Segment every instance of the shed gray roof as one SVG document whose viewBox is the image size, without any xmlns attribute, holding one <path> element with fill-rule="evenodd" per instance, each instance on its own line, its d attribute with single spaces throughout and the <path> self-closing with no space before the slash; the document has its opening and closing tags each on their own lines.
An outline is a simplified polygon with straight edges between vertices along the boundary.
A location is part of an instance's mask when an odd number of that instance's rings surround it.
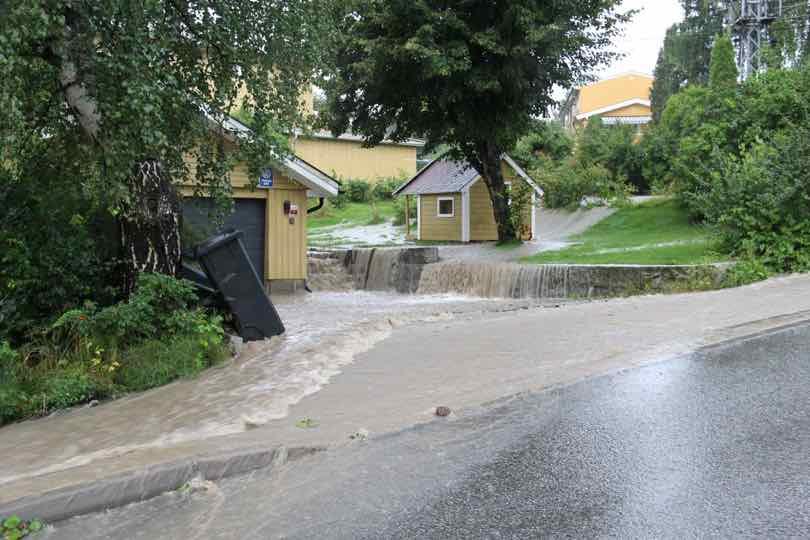
<svg viewBox="0 0 810 540">
<path fill-rule="evenodd" d="M 452 160 L 441 157 L 433 161 L 423 169 L 412 179 L 397 190 L 394 194 L 399 195 L 450 193 L 460 192 L 470 183 L 480 176 L 477 170 L 467 163 Z"/>
<path fill-rule="evenodd" d="M 394 191 L 394 195 L 414 195 L 452 193 L 460 192 L 482 175 L 476 169 L 467 163 L 452 160 L 443 156 L 436 159 L 419 172 L 410 180 Z M 525 171 L 507 154 L 503 154 L 501 159 L 532 187 L 539 196 L 543 197 L 543 191 Z"/>
</svg>

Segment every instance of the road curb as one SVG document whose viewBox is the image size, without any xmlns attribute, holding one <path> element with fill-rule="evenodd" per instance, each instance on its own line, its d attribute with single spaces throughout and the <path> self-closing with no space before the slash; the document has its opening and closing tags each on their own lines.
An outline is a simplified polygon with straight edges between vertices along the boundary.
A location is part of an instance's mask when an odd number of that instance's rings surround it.
<svg viewBox="0 0 810 540">
<path fill-rule="evenodd" d="M 36 519 L 51 523 L 77 516 L 106 510 L 145 500 L 182 487 L 193 479 L 200 478 L 204 480 L 215 481 L 261 469 L 279 466 L 323 450 L 323 447 L 298 447 L 290 448 L 280 446 L 272 448 L 253 448 L 186 459 L 149 466 L 137 471 L 120 474 L 92 482 L 50 491 L 43 494 L 25 497 L 0 506 L 0 516 L 18 516 L 24 519 Z"/>
</svg>

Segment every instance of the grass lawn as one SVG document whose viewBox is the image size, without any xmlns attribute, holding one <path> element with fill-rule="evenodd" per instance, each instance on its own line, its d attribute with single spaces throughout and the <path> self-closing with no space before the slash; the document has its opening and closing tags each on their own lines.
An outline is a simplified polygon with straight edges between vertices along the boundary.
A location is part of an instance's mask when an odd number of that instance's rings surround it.
<svg viewBox="0 0 810 540">
<path fill-rule="evenodd" d="M 686 212 L 673 200 L 655 200 L 622 209 L 572 239 L 576 244 L 561 250 L 544 252 L 524 258 L 522 262 L 535 263 L 612 264 L 696 264 L 722 261 L 727 259 L 715 251 L 715 246 L 705 228 L 690 224 Z"/>
<path fill-rule="evenodd" d="M 328 202 L 323 208 L 307 217 L 308 230 L 338 225 L 367 225 L 372 224 L 372 219 L 373 215 L 371 203 L 347 203 L 343 208 L 337 209 Z M 379 215 L 382 220 L 387 221 L 393 218 L 395 214 L 394 201 L 382 201 L 376 203 L 377 208 Z"/>
</svg>

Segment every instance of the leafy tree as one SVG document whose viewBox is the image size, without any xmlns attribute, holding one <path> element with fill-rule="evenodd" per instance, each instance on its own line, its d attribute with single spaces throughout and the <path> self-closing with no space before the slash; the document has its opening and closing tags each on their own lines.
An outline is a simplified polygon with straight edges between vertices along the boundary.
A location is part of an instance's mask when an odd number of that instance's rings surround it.
<svg viewBox="0 0 810 540">
<path fill-rule="evenodd" d="M 529 132 L 518 140 L 511 155 L 523 168 L 536 168 L 544 161 L 548 160 L 555 161 L 561 161 L 571 156 L 574 148 L 574 140 L 558 122 L 541 121 L 533 121 Z"/>
<path fill-rule="evenodd" d="M 320 39 L 329 23 L 319 0 L 289 0 L 270 2 L 215 0 L 104 0 L 89 2 L 70 0 L 17 0 L 0 3 L 0 136 L 4 142 L 0 156 L 1 175 L 14 181 L 37 181 L 25 176 L 30 162 L 51 161 L 63 181 L 83 186 L 88 195 L 102 201 L 121 223 L 123 251 L 127 259 L 127 289 L 134 285 L 134 274 L 145 270 L 173 274 L 179 265 L 179 218 L 177 184 L 197 182 L 210 194 L 228 194 L 228 169 L 236 153 L 247 159 L 257 174 L 271 156 L 284 154 L 283 137 L 267 137 L 267 132 L 284 133 L 300 120 L 299 94 L 321 59 Z M 227 147 L 220 136 L 222 115 L 238 107 L 238 95 L 243 88 L 253 96 L 249 106 L 259 136 L 245 137 L 236 148 Z M 192 156 L 196 164 L 192 170 L 185 157 Z"/>
<path fill-rule="evenodd" d="M 605 125 L 599 117 L 589 119 L 587 126 L 581 132 L 577 143 L 576 158 L 583 166 L 599 165 L 609 171 L 612 177 L 620 182 L 629 181 L 635 188 L 639 192 L 645 193 L 649 191 L 649 185 L 643 173 L 643 166 L 644 160 L 643 149 L 639 142 L 639 134 L 636 126 L 628 125 Z"/>
<path fill-rule="evenodd" d="M 616 56 L 607 49 L 629 15 L 617 12 L 618 0 L 513 0 L 509 1 L 459 0 L 356 0 L 350 13 L 343 18 L 336 49 L 335 70 L 322 81 L 329 101 L 328 125 L 336 133 L 350 128 L 364 136 L 367 144 L 375 145 L 387 138 L 401 140 L 413 134 L 450 145 L 453 158 L 464 159 L 481 172 L 490 192 L 500 242 L 516 238 L 499 158 L 528 130 L 532 116 L 541 116 L 553 102 L 551 92 L 554 85 L 569 86 L 595 68 Z"/>
<path fill-rule="evenodd" d="M 655 80 L 651 94 L 653 118 L 656 122 L 660 119 L 669 98 L 689 84 L 707 84 L 709 75 L 709 67 L 712 48 L 715 37 L 724 30 L 724 18 L 728 11 L 728 2 L 724 0 L 680 0 L 684 10 L 684 20 L 670 27 L 667 32 L 654 72 Z"/>
<path fill-rule="evenodd" d="M 738 72 L 736 64 L 733 45 L 728 34 L 723 34 L 716 40 L 712 50 L 710 65 L 709 81 L 709 85 L 712 89 L 719 90 L 724 90 L 733 89 L 737 84 Z"/>
</svg>

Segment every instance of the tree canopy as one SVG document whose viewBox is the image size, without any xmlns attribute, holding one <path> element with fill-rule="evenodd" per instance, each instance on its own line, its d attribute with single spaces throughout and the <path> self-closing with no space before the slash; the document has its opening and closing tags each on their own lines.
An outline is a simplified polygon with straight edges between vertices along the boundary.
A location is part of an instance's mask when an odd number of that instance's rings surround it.
<svg viewBox="0 0 810 540">
<path fill-rule="evenodd" d="M 447 143 L 455 157 L 465 159 L 481 173 L 489 188 L 501 240 L 515 238 L 514 229 L 509 226 L 507 200 L 499 163 L 501 153 L 512 148 L 529 127 L 532 116 L 541 116 L 553 102 L 551 91 L 555 85 L 567 87 L 583 79 L 596 67 L 616 57 L 610 49 L 612 40 L 630 15 L 616 11 L 620 0 L 562 0 L 551 2 L 536 0 L 491 1 L 477 0 L 356 0 L 343 22 L 336 49 L 335 68 L 323 81 L 329 101 L 328 125 L 336 134 L 349 128 L 364 136 L 368 145 L 375 145 L 387 138 L 401 140 L 417 134 L 436 144 Z"/>
<path fill-rule="evenodd" d="M 186 152 L 199 152 L 196 175 L 215 184 L 224 174 L 212 155 L 218 147 L 200 108 L 226 112 L 239 106 L 236 101 L 241 88 L 250 91 L 255 122 L 282 131 L 300 120 L 298 96 L 320 61 L 322 25 L 318 0 L 291 0 L 275 2 L 232 2 L 225 0 L 149 0 L 137 3 L 126 0 L 103 0 L 95 2 L 21 0 L 0 5 L 0 121 L 5 151 L 16 159 L 2 161 L 5 174 L 14 173 L 21 160 L 45 150 L 55 160 L 68 144 L 83 159 L 89 177 L 110 183 L 115 193 L 127 182 L 133 163 L 147 156 L 160 159 L 178 180 L 188 173 L 182 158 Z M 278 148 L 279 140 L 267 141 Z"/>
</svg>

